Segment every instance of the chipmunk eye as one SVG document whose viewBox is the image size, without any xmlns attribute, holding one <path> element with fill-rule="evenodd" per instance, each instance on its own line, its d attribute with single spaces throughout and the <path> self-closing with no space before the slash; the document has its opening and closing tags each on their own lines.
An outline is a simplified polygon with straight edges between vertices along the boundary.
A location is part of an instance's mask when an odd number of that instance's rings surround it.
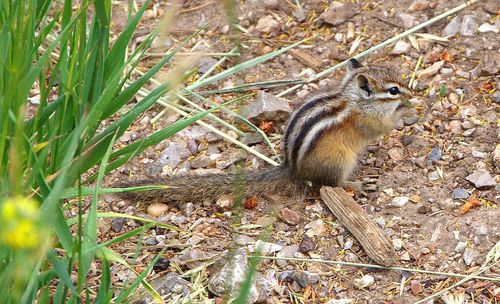
<svg viewBox="0 0 500 304">
<path fill-rule="evenodd" d="M 395 87 L 392 87 L 388 90 L 391 95 L 395 95 L 400 94 L 400 91 L 398 87 L 397 86 L 393 86 Z"/>
</svg>

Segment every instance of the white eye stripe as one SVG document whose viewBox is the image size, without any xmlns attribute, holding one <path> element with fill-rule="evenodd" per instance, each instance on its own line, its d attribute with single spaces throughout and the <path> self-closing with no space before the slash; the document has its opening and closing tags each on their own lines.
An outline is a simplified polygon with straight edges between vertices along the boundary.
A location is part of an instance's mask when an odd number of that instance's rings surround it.
<svg viewBox="0 0 500 304">
<path fill-rule="evenodd" d="M 402 94 L 409 94 L 411 93 L 408 89 L 401 87 L 399 89 Z"/>
<path fill-rule="evenodd" d="M 373 95 L 374 99 L 374 100 L 381 99 L 398 99 L 400 98 L 399 94 L 393 95 L 387 92 L 382 92 L 384 93 L 377 93 Z"/>
</svg>

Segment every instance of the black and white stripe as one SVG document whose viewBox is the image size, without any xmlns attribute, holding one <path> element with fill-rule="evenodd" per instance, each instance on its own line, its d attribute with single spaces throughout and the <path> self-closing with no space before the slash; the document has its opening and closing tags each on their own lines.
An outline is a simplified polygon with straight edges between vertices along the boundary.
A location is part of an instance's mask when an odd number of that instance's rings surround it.
<svg viewBox="0 0 500 304">
<path fill-rule="evenodd" d="M 328 92 L 323 92 L 313 97 L 294 113 L 291 117 L 285 133 L 284 142 L 284 150 L 286 154 L 286 162 L 292 169 L 296 169 L 297 165 L 312 148 L 322 132 L 340 122 L 346 117 L 349 111 L 347 108 L 347 102 L 342 102 L 338 101 L 338 93 Z"/>
</svg>

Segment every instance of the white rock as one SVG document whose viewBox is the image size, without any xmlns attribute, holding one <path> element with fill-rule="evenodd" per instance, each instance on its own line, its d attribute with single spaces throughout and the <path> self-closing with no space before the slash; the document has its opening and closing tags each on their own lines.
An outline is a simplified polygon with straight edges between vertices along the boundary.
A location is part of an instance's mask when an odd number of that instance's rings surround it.
<svg viewBox="0 0 500 304">
<path fill-rule="evenodd" d="M 401 20 L 402 20 L 404 28 L 409 28 L 413 27 L 417 25 L 417 22 L 416 17 L 413 16 L 409 14 L 404 13 L 399 13 L 398 15 Z"/>
<path fill-rule="evenodd" d="M 375 280 L 373 276 L 369 275 L 365 275 L 361 278 L 357 279 L 354 280 L 354 284 L 358 289 L 362 289 L 370 286 L 373 284 Z"/>
<path fill-rule="evenodd" d="M 266 242 L 259 240 L 257 240 L 254 245 L 252 245 L 248 248 L 253 252 L 258 251 L 263 255 L 268 255 L 275 252 L 282 250 L 283 246 L 277 244 Z"/>
<path fill-rule="evenodd" d="M 346 41 L 349 42 L 353 41 L 355 37 L 355 24 L 352 22 L 348 22 L 347 28 Z"/>
<path fill-rule="evenodd" d="M 390 196 L 393 196 L 394 195 L 394 191 L 393 188 L 388 188 L 381 190 L 386 194 Z"/>
<path fill-rule="evenodd" d="M 440 179 L 439 173 L 437 171 L 433 171 L 429 173 L 428 176 L 429 181 L 436 181 Z"/>
<path fill-rule="evenodd" d="M 493 160 L 496 166 L 499 167 L 500 167 L 500 144 L 497 144 L 495 148 L 495 149 L 492 154 L 493 154 Z"/>
<path fill-rule="evenodd" d="M 463 19 L 462 23 L 460 27 L 460 33 L 464 36 L 474 36 L 477 25 L 477 17 L 473 15 L 465 15 Z"/>
<path fill-rule="evenodd" d="M 403 246 L 403 242 L 402 240 L 397 238 L 398 239 L 393 239 L 392 241 L 394 249 L 397 251 L 401 250 Z"/>
<path fill-rule="evenodd" d="M 480 27 L 479 25 L 478 31 L 482 33 L 488 32 L 492 32 L 497 33 L 499 32 L 499 30 L 496 26 L 486 22 L 487 23 L 483 23 Z"/>
<path fill-rule="evenodd" d="M 393 49 L 390 54 L 397 55 L 405 54 L 410 50 L 411 46 L 411 45 L 403 40 L 398 40 Z"/>
<path fill-rule="evenodd" d="M 269 33 L 274 32 L 278 30 L 280 26 L 280 23 L 271 16 L 267 15 L 268 16 L 264 16 L 259 19 L 257 24 L 256 27 L 257 30 L 263 33 Z"/>
<path fill-rule="evenodd" d="M 467 242 L 458 242 L 454 250 L 456 252 L 460 253 L 464 251 L 467 246 Z"/>
<path fill-rule="evenodd" d="M 467 266 L 471 266 L 474 261 L 479 257 L 479 253 L 474 249 L 468 247 L 464 249 L 463 257 L 464 261 Z"/>
<path fill-rule="evenodd" d="M 459 32 L 460 28 L 461 21 L 459 16 L 457 16 L 453 18 L 443 30 L 442 33 L 443 36 L 453 36 L 457 34 Z"/>
<path fill-rule="evenodd" d="M 234 202 L 234 200 L 231 196 L 227 195 L 221 195 L 221 196 L 217 198 L 216 204 L 220 207 L 225 209 L 230 207 L 233 206 Z"/>
<path fill-rule="evenodd" d="M 336 33 L 334 36 L 334 40 L 337 42 L 342 42 L 344 39 L 344 34 L 340 33 Z"/>
<path fill-rule="evenodd" d="M 305 234 L 310 237 L 313 237 L 321 234 L 326 231 L 326 225 L 323 220 L 319 219 L 316 220 L 311 222 L 307 224 L 304 228 L 308 230 L 306 232 Z"/>
<path fill-rule="evenodd" d="M 444 61 L 438 61 L 434 63 L 434 64 L 427 68 L 418 72 L 419 76 L 422 77 L 428 77 L 436 75 L 443 67 L 445 63 Z"/>
<path fill-rule="evenodd" d="M 488 157 L 488 153 L 480 151 L 474 150 L 472 152 L 472 156 L 476 158 L 484 159 Z"/>
<path fill-rule="evenodd" d="M 401 260 L 404 261 L 411 261 L 411 256 L 410 258 L 409 252 L 405 251 L 401 256 Z"/>
<path fill-rule="evenodd" d="M 395 207 L 403 207 L 409 200 L 409 198 L 404 196 L 399 196 L 401 197 L 396 197 L 392 199 L 391 205 Z"/>
</svg>

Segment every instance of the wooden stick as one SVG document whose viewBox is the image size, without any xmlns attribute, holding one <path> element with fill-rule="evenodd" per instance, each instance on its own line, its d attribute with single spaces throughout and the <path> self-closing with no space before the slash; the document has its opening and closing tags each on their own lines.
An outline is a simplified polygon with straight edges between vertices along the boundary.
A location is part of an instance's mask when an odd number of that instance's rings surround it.
<svg viewBox="0 0 500 304">
<path fill-rule="evenodd" d="M 369 218 L 367 213 L 340 187 L 333 188 L 325 186 L 320 189 L 321 197 L 326 205 L 342 225 L 346 227 L 349 232 L 358 240 L 368 256 L 378 264 L 387 267 L 396 265 L 398 260 L 397 255 L 390 240 L 378 226 Z"/>
</svg>

